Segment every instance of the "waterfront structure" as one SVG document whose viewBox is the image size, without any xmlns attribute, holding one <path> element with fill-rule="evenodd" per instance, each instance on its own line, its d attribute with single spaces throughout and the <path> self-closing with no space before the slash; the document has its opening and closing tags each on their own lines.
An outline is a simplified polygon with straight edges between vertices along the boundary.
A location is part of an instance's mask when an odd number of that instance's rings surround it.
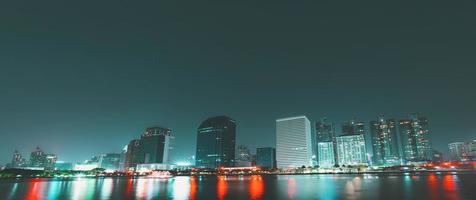
<svg viewBox="0 0 476 200">
<path fill-rule="evenodd" d="M 280 119 L 276 119 L 276 150 L 277 168 L 294 168 L 304 166 L 312 166 L 312 152 L 311 129 L 310 122 L 306 116 L 299 116 L 297 117 L 292 117 Z"/>
<path fill-rule="evenodd" d="M 15 150 L 12 156 L 12 159 L 10 164 L 9 167 L 14 168 L 26 167 L 26 163 L 25 159 L 18 150 Z"/>
<path fill-rule="evenodd" d="M 44 168 L 46 163 L 46 154 L 39 148 L 41 147 L 36 147 L 36 148 L 32 153 L 31 151 L 30 157 L 30 161 L 29 166 L 35 168 Z"/>
<path fill-rule="evenodd" d="M 336 156 L 335 147 L 338 145 L 334 145 L 334 142 L 332 141 L 328 141 L 330 142 L 319 142 L 317 143 L 318 155 L 318 164 L 320 168 L 333 168 L 336 163 Z"/>
<path fill-rule="evenodd" d="M 252 157 L 250 151 L 247 146 L 243 145 L 238 145 L 236 153 L 236 163 L 235 163 L 237 167 L 251 167 L 252 165 Z"/>
<path fill-rule="evenodd" d="M 106 153 L 108 154 L 104 154 L 100 155 L 99 162 L 99 167 L 104 169 L 108 171 L 114 171 L 119 170 L 121 154 L 115 153 Z"/>
<path fill-rule="evenodd" d="M 256 166 L 266 169 L 274 169 L 276 166 L 276 152 L 275 148 L 269 147 L 264 147 L 260 148 L 257 148 L 256 161 Z"/>
<path fill-rule="evenodd" d="M 441 162 L 445 159 L 443 159 L 443 154 L 441 152 L 434 150 L 433 149 L 433 153 L 432 160 L 434 162 Z"/>
<path fill-rule="evenodd" d="M 453 161 L 463 161 L 467 160 L 467 152 L 465 148 L 465 143 L 463 142 L 455 142 L 448 144 L 448 145 L 450 153 L 450 159 Z"/>
<path fill-rule="evenodd" d="M 382 114 L 377 121 L 371 121 L 370 126 L 371 140 L 373 152 L 373 166 L 392 166 L 401 164 L 399 153 L 399 149 L 398 144 L 396 122 L 394 119 L 385 120 Z"/>
<path fill-rule="evenodd" d="M 208 168 L 212 169 L 220 167 L 231 167 L 235 165 L 236 121 L 230 117 L 224 116 L 218 116 L 209 118 L 202 122 L 198 128 L 197 133 L 196 158 L 196 167 L 201 168 Z"/>
<path fill-rule="evenodd" d="M 450 159 L 453 161 L 472 161 L 476 160 L 476 140 L 472 140 L 474 141 L 466 142 L 455 142 L 451 143 L 448 145 L 450 153 Z"/>
<path fill-rule="evenodd" d="M 173 148 L 172 143 L 173 141 L 172 130 L 162 127 L 156 126 L 154 127 L 150 127 L 145 130 L 141 137 L 137 151 L 135 151 L 134 159 L 137 164 L 154 164 L 152 163 L 168 164 L 170 159 L 170 154 Z"/>
<path fill-rule="evenodd" d="M 72 170 L 73 168 L 73 164 L 69 162 L 60 161 L 56 161 L 54 165 L 54 170 Z"/>
<path fill-rule="evenodd" d="M 140 142 L 140 140 L 136 139 L 132 139 L 127 146 L 126 156 L 124 166 L 125 170 L 132 170 L 135 168 L 137 164 L 137 160 L 135 156 L 136 155 L 139 148 Z"/>
<path fill-rule="evenodd" d="M 415 114 L 408 119 L 404 119 L 399 121 L 399 126 L 402 148 L 403 158 L 406 163 L 431 161 L 433 158 L 433 152 L 431 146 L 430 134 L 428 126 L 428 120 L 424 117 L 417 117 Z"/>
<path fill-rule="evenodd" d="M 337 144 L 338 164 L 341 166 L 345 165 L 348 166 L 356 166 L 367 165 L 366 149 L 364 136 L 361 134 L 354 134 L 352 135 L 343 135 L 336 137 Z"/>
<path fill-rule="evenodd" d="M 55 154 L 46 154 L 45 159 L 44 169 L 47 170 L 54 170 L 55 164 L 58 158 Z"/>
</svg>

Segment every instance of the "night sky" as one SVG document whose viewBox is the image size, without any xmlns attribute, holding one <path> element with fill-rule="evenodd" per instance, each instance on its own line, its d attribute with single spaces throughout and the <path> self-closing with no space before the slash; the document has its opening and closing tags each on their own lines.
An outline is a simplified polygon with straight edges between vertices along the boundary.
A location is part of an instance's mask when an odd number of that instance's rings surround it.
<svg viewBox="0 0 476 200">
<path fill-rule="evenodd" d="M 80 161 L 99 153 L 118 152 L 133 138 L 138 138 L 147 126 L 158 125 L 172 129 L 175 136 L 175 160 L 195 154 L 196 129 L 208 116 L 227 115 L 237 120 L 237 144 L 244 144 L 253 149 L 262 146 L 275 146 L 275 118 L 305 115 L 313 122 L 324 116 L 339 124 L 354 117 L 367 123 L 382 114 L 388 117 L 400 119 L 416 112 L 429 118 L 434 148 L 447 153 L 448 142 L 476 139 L 475 117 L 476 111 L 476 6 L 474 1 L 420 1 L 398 2 L 325 1 L 307 2 L 289 1 L 225 3 L 221 1 L 160 3 L 156 1 L 17 1 L 13 4 L 0 2 L 0 166 L 10 161 L 13 151 L 18 148 L 26 157 L 38 145 L 48 152 L 59 154 L 59 160 Z"/>
</svg>

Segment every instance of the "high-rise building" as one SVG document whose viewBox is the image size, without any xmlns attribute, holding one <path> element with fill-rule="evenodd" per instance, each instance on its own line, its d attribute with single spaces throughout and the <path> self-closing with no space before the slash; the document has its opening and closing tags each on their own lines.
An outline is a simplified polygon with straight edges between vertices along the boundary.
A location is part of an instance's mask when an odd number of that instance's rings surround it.
<svg viewBox="0 0 476 200">
<path fill-rule="evenodd" d="M 235 165 L 239 167 L 248 167 L 252 166 L 252 158 L 251 153 L 247 146 L 243 145 L 238 145 L 235 158 L 236 158 Z"/>
<path fill-rule="evenodd" d="M 319 152 L 320 149 L 325 150 L 326 150 L 327 146 L 325 145 L 332 145 L 333 150 L 331 151 L 335 154 L 331 158 L 337 159 L 336 143 L 335 136 L 335 127 L 333 123 L 328 121 L 326 117 L 325 117 L 320 120 L 316 122 L 316 125 L 315 140 L 313 143 L 315 147 L 316 148 L 312 150 L 317 152 L 315 154 L 317 158 L 317 163 L 320 167 L 322 163 L 329 163 L 328 159 L 330 155 L 325 155 L 329 152 L 327 151 L 322 155 L 326 156 L 326 158 L 322 159 L 318 157 L 323 153 Z M 334 163 L 338 160 L 335 160 L 331 163 Z M 324 144 L 318 145 L 320 144 L 318 143 L 326 143 Z M 328 143 L 331 142 L 330 144 Z"/>
<path fill-rule="evenodd" d="M 54 154 L 46 154 L 45 158 L 45 162 L 44 166 L 45 170 L 54 170 L 56 161 L 57 161 L 58 157 Z"/>
<path fill-rule="evenodd" d="M 312 151 L 311 130 L 310 121 L 304 116 L 299 116 L 297 117 L 293 117 L 280 119 L 276 120 L 276 150 L 277 164 L 278 168 L 294 168 L 304 166 L 312 166 Z"/>
<path fill-rule="evenodd" d="M 40 168 L 44 168 L 46 163 L 46 155 L 39 147 L 35 147 L 37 148 L 32 152 L 31 151 L 30 158 L 30 164 L 29 162 L 30 167 Z"/>
<path fill-rule="evenodd" d="M 349 121 L 344 123 L 342 126 L 342 131 L 343 135 L 350 135 L 361 134 L 365 136 L 365 126 L 363 122 L 355 121 L 357 120 L 353 119 Z"/>
<path fill-rule="evenodd" d="M 235 151 L 236 129 L 236 121 L 226 116 L 218 116 L 209 118 L 202 122 L 198 128 L 197 133 L 196 160 L 196 167 L 203 168 L 208 168 L 229 167 L 235 165 Z"/>
<path fill-rule="evenodd" d="M 321 120 L 316 122 L 316 138 L 317 142 L 327 142 L 334 141 L 335 139 L 335 128 L 333 123 L 332 122 L 328 122 L 327 118 L 322 118 Z"/>
<path fill-rule="evenodd" d="M 135 153 L 134 157 L 137 164 L 169 164 L 171 151 L 173 147 L 172 145 L 173 141 L 172 130 L 157 126 L 155 127 L 151 127 L 146 129 L 144 133 L 142 134 L 137 151 Z"/>
<path fill-rule="evenodd" d="M 10 166 L 10 167 L 14 168 L 23 167 L 27 166 L 26 165 L 25 157 L 24 159 L 23 157 L 18 150 L 15 150 L 13 154 L 12 159 Z"/>
<path fill-rule="evenodd" d="M 99 163 L 99 167 L 109 171 L 114 171 L 119 170 L 119 166 L 121 155 L 122 154 L 114 153 L 109 153 L 105 154 L 101 154 L 100 156 Z"/>
<path fill-rule="evenodd" d="M 401 163 L 399 153 L 396 124 L 396 122 L 394 119 L 390 119 L 386 120 L 383 116 L 380 116 L 378 120 L 370 122 L 370 129 L 373 151 L 373 165 L 378 166 L 389 166 L 398 165 Z"/>
<path fill-rule="evenodd" d="M 138 162 L 136 158 L 136 155 L 138 151 L 140 143 L 140 140 L 136 139 L 132 139 L 127 146 L 126 156 L 124 166 L 125 170 L 130 170 L 136 168 Z"/>
<path fill-rule="evenodd" d="M 318 164 L 320 168 L 333 168 L 336 162 L 335 158 L 337 157 L 335 151 L 335 147 L 337 147 L 338 146 L 333 144 L 335 143 L 332 141 L 328 141 L 330 142 L 319 142 L 317 143 L 318 155 Z"/>
<path fill-rule="evenodd" d="M 256 165 L 259 167 L 266 169 L 274 169 L 276 166 L 276 151 L 274 148 L 270 147 L 264 147 L 262 148 L 257 148 L 256 161 Z"/>
<path fill-rule="evenodd" d="M 365 144 L 364 136 L 361 134 L 356 134 L 350 135 L 346 134 L 348 135 L 343 135 L 336 137 L 337 144 L 338 164 L 342 166 L 343 165 L 349 166 L 350 165 L 354 166 L 359 165 L 367 165 L 366 149 Z"/>
<path fill-rule="evenodd" d="M 426 118 L 413 115 L 408 119 L 404 119 L 399 121 L 399 126 L 402 148 L 403 158 L 407 163 L 412 162 L 420 162 L 431 161 L 433 158 L 433 152 L 431 146 L 431 142 L 429 133 L 428 122 Z"/>
<path fill-rule="evenodd" d="M 433 157 L 432 161 L 435 162 L 441 162 L 445 159 L 443 159 L 443 154 L 441 152 L 434 150 L 433 151 Z"/>
<path fill-rule="evenodd" d="M 450 159 L 453 161 L 463 161 L 467 160 L 467 151 L 465 147 L 465 143 L 463 142 L 455 142 L 448 144 L 448 145 L 450 153 Z"/>
</svg>

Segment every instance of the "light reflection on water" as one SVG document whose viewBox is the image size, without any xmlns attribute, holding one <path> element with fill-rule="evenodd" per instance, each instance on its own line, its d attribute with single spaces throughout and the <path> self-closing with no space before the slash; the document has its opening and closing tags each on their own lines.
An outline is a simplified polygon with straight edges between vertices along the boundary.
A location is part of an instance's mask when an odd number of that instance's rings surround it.
<svg viewBox="0 0 476 200">
<path fill-rule="evenodd" d="M 299 175 L 265 176 L 258 175 L 248 176 L 226 176 L 176 177 L 169 179 L 131 178 L 97 178 L 55 179 L 0 179 L 0 199 L 18 199 L 37 200 L 70 199 L 74 200 L 103 199 L 137 199 L 141 200 L 158 199 L 281 199 L 397 199 L 476 199 L 473 191 L 476 186 L 476 174 L 461 174 L 457 175 L 430 173 L 426 174 L 368 175 Z"/>
</svg>

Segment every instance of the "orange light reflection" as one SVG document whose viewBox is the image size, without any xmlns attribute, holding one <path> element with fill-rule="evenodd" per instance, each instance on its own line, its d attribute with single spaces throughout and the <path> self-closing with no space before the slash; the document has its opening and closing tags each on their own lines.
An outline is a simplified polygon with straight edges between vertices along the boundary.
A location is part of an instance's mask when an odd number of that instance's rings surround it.
<svg viewBox="0 0 476 200">
<path fill-rule="evenodd" d="M 261 175 L 254 175 L 250 177 L 249 186 L 249 190 L 250 198 L 253 199 L 261 199 L 264 193 L 264 182 Z"/>
</svg>

